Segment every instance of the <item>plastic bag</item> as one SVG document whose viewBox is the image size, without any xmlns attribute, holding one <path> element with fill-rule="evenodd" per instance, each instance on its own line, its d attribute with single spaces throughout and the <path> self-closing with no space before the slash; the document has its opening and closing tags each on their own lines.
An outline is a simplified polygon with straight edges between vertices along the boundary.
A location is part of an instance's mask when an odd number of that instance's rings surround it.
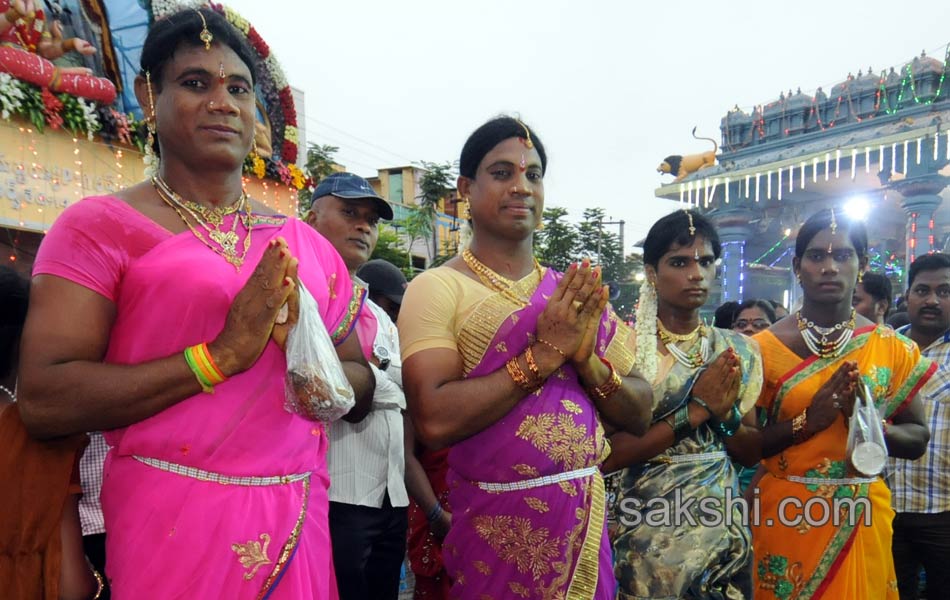
<svg viewBox="0 0 950 600">
<path fill-rule="evenodd" d="M 869 477 L 876 476 L 882 472 L 887 458 L 887 453 L 881 417 L 874 403 L 870 390 L 864 382 L 859 382 L 853 411 L 849 421 L 849 430 L 847 444 L 847 454 L 853 467 L 860 473 Z"/>
<path fill-rule="evenodd" d="M 297 322 L 289 333 L 286 346 L 287 370 L 285 381 L 285 408 L 308 419 L 329 422 L 339 419 L 350 411 L 355 404 L 355 396 L 320 314 L 316 301 L 301 282 L 299 286 L 299 313 Z"/>
</svg>

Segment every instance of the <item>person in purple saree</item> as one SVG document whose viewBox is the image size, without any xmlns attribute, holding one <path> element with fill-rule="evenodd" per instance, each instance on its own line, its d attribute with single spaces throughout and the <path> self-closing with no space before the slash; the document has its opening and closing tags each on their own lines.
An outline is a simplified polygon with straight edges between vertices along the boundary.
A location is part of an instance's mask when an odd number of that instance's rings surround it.
<svg viewBox="0 0 950 600">
<path fill-rule="evenodd" d="M 433 449 L 450 446 L 447 477 L 453 521 L 443 547 L 443 559 L 452 583 L 450 598 L 554 598 L 613 599 L 616 587 L 605 525 L 605 490 L 598 466 L 609 453 L 604 427 L 642 434 L 648 425 L 652 394 L 650 387 L 633 369 L 632 332 L 607 306 L 607 287 L 602 285 L 600 269 L 586 260 L 560 273 L 541 267 L 532 254 L 533 234 L 541 220 L 546 154 L 534 131 L 518 120 L 503 116 L 485 123 L 470 136 L 461 153 L 458 190 L 470 203 L 473 236 L 469 248 L 443 266 L 421 273 L 408 287 L 399 321 L 408 404 L 419 438 Z"/>
</svg>

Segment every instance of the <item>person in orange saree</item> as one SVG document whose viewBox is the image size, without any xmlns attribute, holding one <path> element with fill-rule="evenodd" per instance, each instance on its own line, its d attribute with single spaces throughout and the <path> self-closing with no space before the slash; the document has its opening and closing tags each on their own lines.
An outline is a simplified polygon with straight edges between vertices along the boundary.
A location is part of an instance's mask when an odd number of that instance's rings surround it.
<svg viewBox="0 0 950 600">
<path fill-rule="evenodd" d="M 929 436 L 916 394 L 935 370 L 935 364 L 922 356 L 915 344 L 892 330 L 856 314 L 851 305 L 853 290 L 867 262 L 867 234 L 863 223 L 849 221 L 827 209 L 814 214 L 798 231 L 793 267 L 803 289 L 803 308 L 755 336 L 761 348 L 764 368 L 764 389 L 758 405 L 769 417 L 760 437 L 765 473 L 753 494 L 754 595 L 758 599 L 855 598 L 898 599 L 891 544 L 893 514 L 888 488 L 873 469 L 856 470 L 862 463 L 847 452 L 848 427 L 858 387 L 864 385 L 884 421 L 886 452 L 895 457 L 914 459 L 924 454 Z"/>
</svg>

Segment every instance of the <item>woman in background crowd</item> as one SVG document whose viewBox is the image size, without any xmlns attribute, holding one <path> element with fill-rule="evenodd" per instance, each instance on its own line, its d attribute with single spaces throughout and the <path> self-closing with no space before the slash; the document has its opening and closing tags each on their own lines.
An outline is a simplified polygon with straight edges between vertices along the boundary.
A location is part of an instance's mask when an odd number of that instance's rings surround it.
<svg viewBox="0 0 950 600">
<path fill-rule="evenodd" d="M 735 331 L 747 336 L 751 336 L 758 332 L 768 328 L 776 319 L 772 306 L 768 301 L 753 299 L 749 299 L 740 304 L 737 310 L 735 318 L 731 328 Z"/>
<path fill-rule="evenodd" d="M 883 325 L 889 316 L 892 299 L 892 286 L 890 280 L 883 275 L 865 271 L 859 279 L 855 287 L 852 301 L 852 305 L 856 312 L 876 324 Z"/>
</svg>

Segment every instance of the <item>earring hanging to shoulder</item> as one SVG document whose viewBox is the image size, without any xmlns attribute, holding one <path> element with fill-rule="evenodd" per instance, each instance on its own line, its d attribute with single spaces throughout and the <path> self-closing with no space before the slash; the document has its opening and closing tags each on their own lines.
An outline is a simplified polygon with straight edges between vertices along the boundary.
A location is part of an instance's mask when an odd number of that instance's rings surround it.
<svg viewBox="0 0 950 600">
<path fill-rule="evenodd" d="M 146 127 L 147 133 L 143 156 L 143 162 L 145 166 L 144 175 L 148 180 L 158 175 L 160 164 L 160 158 L 154 149 L 157 137 L 157 120 L 152 86 L 150 76 L 150 71 L 146 71 L 145 74 L 150 113 L 146 119 Z"/>
</svg>

